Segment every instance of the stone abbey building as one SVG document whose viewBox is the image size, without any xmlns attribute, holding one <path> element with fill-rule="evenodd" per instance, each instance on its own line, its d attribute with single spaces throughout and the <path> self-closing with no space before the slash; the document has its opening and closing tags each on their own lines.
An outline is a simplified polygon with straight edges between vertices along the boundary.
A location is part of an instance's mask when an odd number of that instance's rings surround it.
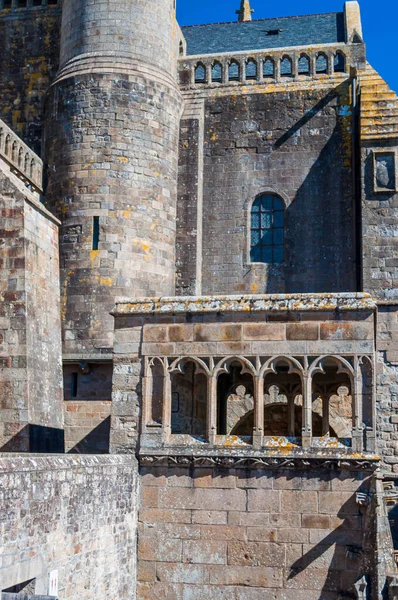
<svg viewBox="0 0 398 600">
<path fill-rule="evenodd" d="M 398 322 L 398 97 L 367 61 L 358 2 L 349 0 L 338 13 L 254 20 L 249 0 L 242 0 L 235 22 L 179 27 L 175 15 L 175 0 L 62 0 L 0 0 L 0 372 L 0 588 L 2 600 L 52 598 L 63 600 L 376 600 L 398 598 L 398 524 Z"/>
</svg>

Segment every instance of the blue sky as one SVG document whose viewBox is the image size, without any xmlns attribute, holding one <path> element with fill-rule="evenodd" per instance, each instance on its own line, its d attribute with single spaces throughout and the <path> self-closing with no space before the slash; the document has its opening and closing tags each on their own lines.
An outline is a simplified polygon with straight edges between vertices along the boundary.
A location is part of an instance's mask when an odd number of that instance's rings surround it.
<svg viewBox="0 0 398 600">
<path fill-rule="evenodd" d="M 397 61 L 398 55 L 397 44 L 398 0 L 382 0 L 378 2 L 374 0 L 360 0 L 365 41 L 367 45 L 367 54 L 368 60 L 388 82 L 391 88 L 398 92 L 398 74 Z M 216 22 L 231 21 L 236 20 L 235 10 L 239 8 L 240 0 L 177 0 L 177 14 L 180 25 Z M 253 18 L 275 17 L 341 11 L 344 5 L 344 0 L 302 0 L 298 2 L 294 0 L 251 0 L 252 7 L 255 11 Z"/>
</svg>

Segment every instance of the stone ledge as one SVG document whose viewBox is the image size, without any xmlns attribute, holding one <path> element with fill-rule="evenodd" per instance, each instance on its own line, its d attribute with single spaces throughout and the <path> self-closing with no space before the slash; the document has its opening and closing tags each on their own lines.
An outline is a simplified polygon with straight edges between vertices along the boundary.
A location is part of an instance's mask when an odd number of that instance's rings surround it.
<svg viewBox="0 0 398 600">
<path fill-rule="evenodd" d="M 239 296 L 163 297 L 155 298 L 117 299 L 112 315 L 116 317 L 123 315 L 149 315 L 158 314 L 162 315 L 214 313 L 239 312 L 251 313 L 270 312 L 339 311 L 375 311 L 378 303 L 369 294 L 361 293 L 341 293 L 335 294 L 245 295 Z"/>
<path fill-rule="evenodd" d="M 134 466 L 136 462 L 135 456 L 126 454 L 122 455 L 39 455 L 31 454 L 21 455 L 2 453 L 0 456 L 0 474 L 33 471 L 51 471 L 87 468 L 100 468 L 112 466 Z"/>
<path fill-rule="evenodd" d="M 139 456 L 139 466 L 151 467 L 164 466 L 173 467 L 228 468 L 285 470 L 286 469 L 309 470 L 357 470 L 374 472 L 380 465 L 380 456 L 368 453 L 325 451 L 318 452 L 314 451 L 300 450 L 294 453 L 281 453 L 281 451 L 256 451 L 252 450 L 229 452 L 224 448 L 220 456 L 220 450 L 197 450 L 191 453 L 184 450 L 171 449 L 167 450 L 150 451 L 142 449 Z"/>
</svg>

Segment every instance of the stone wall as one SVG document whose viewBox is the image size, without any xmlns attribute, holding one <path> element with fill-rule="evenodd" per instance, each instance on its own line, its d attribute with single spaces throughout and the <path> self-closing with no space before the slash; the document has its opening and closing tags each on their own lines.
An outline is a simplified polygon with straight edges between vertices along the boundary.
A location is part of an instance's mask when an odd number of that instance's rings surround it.
<svg viewBox="0 0 398 600">
<path fill-rule="evenodd" d="M 82 454 L 105 454 L 109 452 L 109 447 L 111 404 L 110 401 L 75 401 L 67 401 L 64 403 L 65 417 L 65 451 L 68 452 Z"/>
<path fill-rule="evenodd" d="M 189 218 L 187 229 L 179 238 L 179 262 L 196 260 L 193 249 L 201 233 L 191 218 L 199 201 L 197 190 L 203 177 L 203 294 L 322 292 L 354 291 L 356 287 L 356 258 L 354 227 L 355 220 L 352 169 L 353 128 L 350 86 L 348 81 L 341 80 L 333 85 L 325 81 L 323 88 L 318 81 L 312 90 L 296 82 L 290 85 L 268 86 L 253 85 L 240 88 L 205 88 L 186 91 L 187 102 L 204 102 L 204 163 L 202 171 L 198 174 L 197 156 L 200 137 L 198 133 L 200 120 L 184 122 L 181 132 L 181 154 L 179 188 L 179 213 Z M 285 205 L 285 258 L 282 264 L 250 263 L 250 208 L 257 195 L 273 192 L 281 197 Z M 179 265 L 177 270 L 179 276 L 182 271 L 181 293 L 189 292 L 193 281 L 192 267 Z"/>
<path fill-rule="evenodd" d="M 63 424 L 61 354 L 58 244 L 58 223 L 39 201 L 10 170 L 6 163 L 0 162 L 0 206 L 2 221 L 1 237 L 3 241 L 0 251 L 1 269 L 1 346 L 2 352 L 0 378 L 1 400 L 1 446 L 2 451 L 34 450 L 58 450 L 62 448 L 61 431 Z"/>
<path fill-rule="evenodd" d="M 2 542 L 0 552 L 0 580 L 2 589 L 8 589 L 20 583 L 36 579 L 35 594 L 48 594 L 48 574 L 57 571 L 59 597 L 70 600 L 91 600 L 95 598 L 108 598 L 112 600 L 134 600 L 135 593 L 137 481 L 135 461 L 133 457 L 68 457 L 56 456 L 39 457 L 3 456 L 0 460 L 1 517 L 0 534 Z"/>
<path fill-rule="evenodd" d="M 396 154 L 398 150 L 397 143 L 390 140 L 376 141 L 364 143 L 361 154 L 362 168 L 362 217 L 363 239 L 363 289 L 379 298 L 394 301 L 398 296 L 398 241 L 396 235 L 398 188 L 398 162 L 395 157 L 394 182 L 394 189 L 381 191 L 375 189 L 375 177 L 374 152 L 386 150 Z"/>
<path fill-rule="evenodd" d="M 398 402 L 398 306 L 393 304 L 381 304 L 378 311 L 377 322 L 378 326 L 377 333 L 377 346 L 378 354 L 377 377 L 376 412 L 377 421 L 378 451 L 383 457 L 385 469 L 398 473 L 398 418 L 397 414 Z"/>
<path fill-rule="evenodd" d="M 172 600 L 218 600 L 226 598 L 233 600 L 320 600 L 336 600 L 353 591 L 353 585 L 358 578 L 366 574 L 363 558 L 366 551 L 364 536 L 365 510 L 356 504 L 356 491 L 367 492 L 369 485 L 368 473 L 318 471 L 317 472 L 218 469 L 158 467 L 141 469 L 141 508 L 139 517 L 138 574 L 138 600 L 151 600 L 156 597 Z"/>
<path fill-rule="evenodd" d="M 0 10 L 0 36 L 3 48 L 8 49 L 0 55 L 0 117 L 33 149 L 40 155 L 43 130 L 44 108 L 44 101 L 48 88 L 55 76 L 59 62 L 59 46 L 61 15 L 60 7 L 46 4 L 46 6 L 4 10 Z"/>
</svg>

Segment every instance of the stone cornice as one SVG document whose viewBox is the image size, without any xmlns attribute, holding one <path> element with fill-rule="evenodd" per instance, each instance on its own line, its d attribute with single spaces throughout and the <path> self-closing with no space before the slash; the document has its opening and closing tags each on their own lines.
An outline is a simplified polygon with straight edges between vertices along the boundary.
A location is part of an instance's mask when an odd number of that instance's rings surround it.
<svg viewBox="0 0 398 600">
<path fill-rule="evenodd" d="M 143 298 L 131 299 L 118 299 L 112 313 L 114 316 L 135 315 L 151 315 L 156 314 L 173 315 L 177 314 L 234 313 L 257 313 L 333 311 L 374 311 L 378 308 L 376 301 L 369 294 L 361 293 L 342 293 L 338 294 L 309 294 L 265 295 L 178 297 Z"/>
<path fill-rule="evenodd" d="M 291 455 L 280 455 L 263 453 L 259 454 L 254 453 L 243 455 L 229 455 L 224 452 L 200 454 L 174 453 L 160 453 L 154 454 L 141 450 L 139 461 L 140 466 L 145 467 L 225 468 L 230 469 L 251 469 L 278 470 L 293 469 L 297 470 L 330 471 L 349 470 L 374 472 L 380 465 L 380 459 L 377 455 L 365 454 L 343 455 L 339 453 L 321 456 L 303 454 L 299 456 Z"/>
</svg>

